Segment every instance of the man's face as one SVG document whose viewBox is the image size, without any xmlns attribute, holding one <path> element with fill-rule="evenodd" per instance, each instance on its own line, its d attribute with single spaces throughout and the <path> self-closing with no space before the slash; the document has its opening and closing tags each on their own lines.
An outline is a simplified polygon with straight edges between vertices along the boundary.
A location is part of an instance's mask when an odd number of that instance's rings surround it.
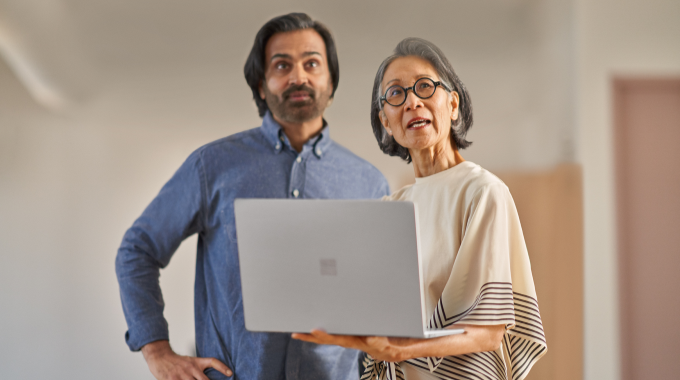
<svg viewBox="0 0 680 380">
<path fill-rule="evenodd" d="M 314 29 L 304 29 L 295 31 L 275 34 L 269 39 L 265 48 L 265 80 L 260 86 L 260 97 L 264 99 L 275 118 L 288 123 L 301 123 L 312 120 L 323 115 L 325 108 L 329 105 L 332 92 L 332 83 L 327 61 L 325 44 L 321 36 Z"/>
</svg>

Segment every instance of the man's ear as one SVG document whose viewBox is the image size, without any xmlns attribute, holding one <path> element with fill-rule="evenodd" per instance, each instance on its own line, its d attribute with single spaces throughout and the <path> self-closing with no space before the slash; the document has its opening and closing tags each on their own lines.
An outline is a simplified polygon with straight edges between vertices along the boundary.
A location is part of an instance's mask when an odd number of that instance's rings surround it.
<svg viewBox="0 0 680 380">
<path fill-rule="evenodd" d="M 258 89 L 259 95 L 262 100 L 265 100 L 265 94 L 263 88 L 263 84 L 261 80 L 258 85 Z"/>
<path fill-rule="evenodd" d="M 459 95 L 456 91 L 452 91 L 451 94 L 451 102 L 452 108 L 451 119 L 452 121 L 456 121 L 459 117 Z"/>
<path fill-rule="evenodd" d="M 378 115 L 381 122 L 381 123 L 385 129 L 387 131 L 388 135 L 392 136 L 392 131 L 389 125 L 389 121 L 388 121 L 386 116 L 382 110 L 380 110 Z"/>
</svg>

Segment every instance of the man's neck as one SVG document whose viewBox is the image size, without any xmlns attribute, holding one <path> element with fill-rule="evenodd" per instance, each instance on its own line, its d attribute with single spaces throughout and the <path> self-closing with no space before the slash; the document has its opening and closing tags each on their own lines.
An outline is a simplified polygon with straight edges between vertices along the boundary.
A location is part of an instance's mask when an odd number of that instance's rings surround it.
<svg viewBox="0 0 680 380">
<path fill-rule="evenodd" d="M 283 131 L 288 138 L 291 145 L 297 152 L 301 152 L 304 144 L 312 138 L 318 135 L 321 131 L 323 127 L 323 116 L 301 123 L 290 123 L 280 120 L 276 115 L 272 115 L 275 121 L 282 127 Z"/>
</svg>

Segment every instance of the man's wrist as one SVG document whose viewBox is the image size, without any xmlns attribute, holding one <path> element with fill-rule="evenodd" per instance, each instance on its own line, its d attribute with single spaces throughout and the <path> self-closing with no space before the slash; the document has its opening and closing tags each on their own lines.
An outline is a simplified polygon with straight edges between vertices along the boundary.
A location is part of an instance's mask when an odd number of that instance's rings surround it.
<svg viewBox="0 0 680 380">
<path fill-rule="evenodd" d="M 147 362 L 151 359 L 158 356 L 169 353 L 169 352 L 173 352 L 169 344 L 169 340 L 158 340 L 160 341 L 155 341 L 147 344 L 143 346 L 141 350 L 144 357 Z"/>
</svg>

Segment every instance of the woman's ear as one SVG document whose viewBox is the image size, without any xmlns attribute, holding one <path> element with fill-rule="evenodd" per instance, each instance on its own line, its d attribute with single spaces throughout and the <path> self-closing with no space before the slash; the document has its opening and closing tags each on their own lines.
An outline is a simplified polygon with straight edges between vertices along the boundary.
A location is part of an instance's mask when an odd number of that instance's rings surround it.
<svg viewBox="0 0 680 380">
<path fill-rule="evenodd" d="M 392 136 L 392 131 L 389 125 L 389 121 L 388 121 L 386 116 L 382 110 L 380 110 L 378 115 L 381 122 L 381 123 L 385 129 L 387 131 L 388 135 Z"/>
<path fill-rule="evenodd" d="M 451 94 L 451 102 L 452 108 L 451 119 L 452 121 L 456 121 L 459 117 L 459 95 L 456 91 L 452 91 Z"/>
</svg>

